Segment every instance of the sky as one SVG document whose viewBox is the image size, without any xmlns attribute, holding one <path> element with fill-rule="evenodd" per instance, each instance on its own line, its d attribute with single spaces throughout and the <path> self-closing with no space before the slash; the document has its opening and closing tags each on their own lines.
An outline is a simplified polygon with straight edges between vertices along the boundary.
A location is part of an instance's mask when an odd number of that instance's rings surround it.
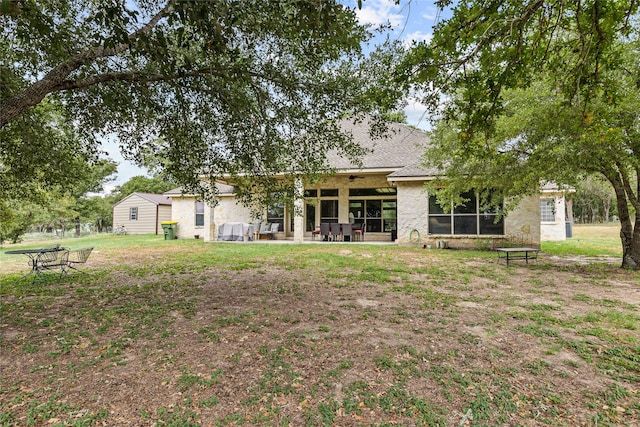
<svg viewBox="0 0 640 427">
<path fill-rule="evenodd" d="M 360 23 L 373 25 L 390 24 L 390 29 L 387 33 L 392 40 L 400 40 L 408 46 L 413 41 L 429 41 L 432 33 L 432 28 L 440 17 L 437 8 L 434 4 L 434 0 L 401 0 L 399 5 L 393 0 L 363 0 L 361 10 L 357 6 L 357 0 L 343 0 L 344 4 L 355 9 Z M 147 171 L 124 159 L 121 154 L 117 141 L 113 140 L 104 141 L 102 148 L 107 152 L 109 157 L 118 163 L 118 171 L 116 179 L 105 186 L 105 193 L 108 193 L 116 187 L 125 183 L 134 176 L 147 175 Z M 427 124 L 424 118 L 425 107 L 416 101 L 409 100 L 405 110 L 409 124 L 426 130 Z"/>
</svg>

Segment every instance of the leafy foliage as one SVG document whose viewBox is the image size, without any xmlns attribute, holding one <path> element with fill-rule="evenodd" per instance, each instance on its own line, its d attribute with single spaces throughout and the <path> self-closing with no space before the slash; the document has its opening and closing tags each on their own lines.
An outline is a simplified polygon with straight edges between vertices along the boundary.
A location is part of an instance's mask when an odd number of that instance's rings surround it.
<svg viewBox="0 0 640 427">
<path fill-rule="evenodd" d="M 117 187 L 111 195 L 111 199 L 116 203 L 125 197 L 134 192 L 150 193 L 155 194 L 160 194 L 170 190 L 176 187 L 174 183 L 165 181 L 161 178 L 140 176 L 134 176 L 121 186 Z"/>
<path fill-rule="evenodd" d="M 64 111 L 60 123 L 74 130 L 81 145 L 72 151 L 95 155 L 102 137 L 116 135 L 127 158 L 143 163 L 148 152 L 157 155 L 168 178 L 192 190 L 207 192 L 200 182 L 200 174 L 216 177 L 241 174 L 260 178 L 283 172 L 307 176 L 326 168 L 322 160 L 327 151 L 334 149 L 355 157 L 360 151 L 337 127 L 337 119 L 391 110 L 401 92 L 390 88 L 388 55 L 380 53 L 367 62 L 360 52 L 360 43 L 370 37 L 350 9 L 334 1 L 299 0 L 286 2 L 257 0 L 238 2 L 229 0 L 152 2 L 145 0 L 111 3 L 80 1 L 51 0 L 40 2 L 17 2 L 1 12 L 0 69 L 0 138 L 7 142 L 8 153 L 17 153 L 22 145 L 46 152 L 47 140 L 40 135 L 47 127 L 39 106 L 53 101 Z M 43 163 L 41 158 L 15 157 L 10 169 L 5 170 L 21 183 L 29 170 Z M 53 170 L 50 179 L 62 183 L 74 168 L 62 163 Z M 0 163 L 8 166 L 7 154 L 1 153 Z"/>
<path fill-rule="evenodd" d="M 426 155 L 428 164 L 439 168 L 447 178 L 432 184 L 440 187 L 441 199 L 462 202 L 455 196 L 470 188 L 493 188 L 499 197 L 510 197 L 512 207 L 522 195 L 537 193 L 543 182 L 574 185 L 583 177 L 594 174 L 604 177 L 615 191 L 617 208 L 620 219 L 624 266 L 640 269 L 640 220 L 632 214 L 640 210 L 640 138 L 637 115 L 640 99 L 638 20 L 639 5 L 633 1 L 612 2 L 572 0 L 523 2 L 469 1 L 456 2 L 451 18 L 438 24 L 432 42 L 417 44 L 404 61 L 400 78 L 417 85 L 426 93 L 426 101 L 431 107 L 436 121 L 432 149 Z M 451 4 L 447 1 L 441 1 L 442 8 Z"/>
</svg>

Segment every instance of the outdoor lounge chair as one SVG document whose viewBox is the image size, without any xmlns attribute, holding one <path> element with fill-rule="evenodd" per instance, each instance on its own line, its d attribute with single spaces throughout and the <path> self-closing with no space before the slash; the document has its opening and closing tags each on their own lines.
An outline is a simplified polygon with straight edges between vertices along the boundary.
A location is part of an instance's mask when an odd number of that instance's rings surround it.
<svg viewBox="0 0 640 427">
<path fill-rule="evenodd" d="M 271 223 L 270 231 L 269 235 L 271 240 L 273 240 L 275 235 L 279 230 L 279 223 Z"/>
<path fill-rule="evenodd" d="M 260 239 L 260 236 L 264 235 L 269 236 L 270 234 L 270 232 L 269 223 L 260 223 L 260 227 L 258 231 L 258 239 Z"/>
<path fill-rule="evenodd" d="M 274 235 L 278 232 L 279 228 L 279 223 L 272 223 L 270 224 L 266 223 L 262 223 L 260 228 L 259 235 L 267 235 L 270 240 L 274 240 Z"/>
</svg>

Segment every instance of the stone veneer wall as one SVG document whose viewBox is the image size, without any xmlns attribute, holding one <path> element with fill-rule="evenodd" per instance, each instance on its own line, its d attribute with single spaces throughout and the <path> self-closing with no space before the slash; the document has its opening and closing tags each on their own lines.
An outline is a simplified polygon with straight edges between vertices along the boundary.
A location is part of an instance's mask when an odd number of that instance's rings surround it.
<svg viewBox="0 0 640 427">
<path fill-rule="evenodd" d="M 253 222 L 249 209 L 237 203 L 234 196 L 221 196 L 218 200 L 218 204 L 213 208 L 205 204 L 204 226 L 195 226 L 195 206 L 196 198 L 192 196 L 176 197 L 172 198 L 172 219 L 178 222 L 176 230 L 177 238 L 184 239 L 188 238 L 193 239 L 195 235 L 206 241 L 212 241 L 216 240 L 217 232 L 217 224 L 228 222 Z"/>
<path fill-rule="evenodd" d="M 540 200 L 539 196 L 529 196 L 524 198 L 516 208 L 508 214 L 505 220 L 505 233 L 508 235 L 519 235 L 530 238 L 532 246 L 539 247 L 541 238 L 540 229 Z"/>
<path fill-rule="evenodd" d="M 420 236 L 420 244 L 426 244 L 428 239 L 428 199 L 427 194 L 424 189 L 422 180 L 414 182 L 397 182 L 398 194 L 397 216 L 398 218 L 398 244 L 411 244 L 410 235 L 413 229 L 417 230 Z"/>
<path fill-rule="evenodd" d="M 476 237 L 448 235 L 428 235 L 428 196 L 421 182 L 398 182 L 398 244 L 411 244 L 430 245 L 435 248 L 438 240 L 446 240 L 449 248 L 489 248 L 499 243 L 503 238 L 498 236 Z M 519 234 L 528 236 L 534 246 L 540 246 L 540 220 L 539 197 L 526 197 L 505 219 L 505 235 Z M 420 237 L 420 242 L 412 242 L 410 238 L 412 230 L 417 230 Z"/>
<path fill-rule="evenodd" d="M 217 237 L 217 226 L 226 222 L 237 222 L 252 223 L 257 222 L 252 218 L 250 209 L 237 202 L 235 196 L 221 196 L 218 200 L 218 204 L 211 209 L 205 208 L 205 226 L 208 226 L 208 234 L 205 238 L 206 241 L 215 241 Z"/>
</svg>

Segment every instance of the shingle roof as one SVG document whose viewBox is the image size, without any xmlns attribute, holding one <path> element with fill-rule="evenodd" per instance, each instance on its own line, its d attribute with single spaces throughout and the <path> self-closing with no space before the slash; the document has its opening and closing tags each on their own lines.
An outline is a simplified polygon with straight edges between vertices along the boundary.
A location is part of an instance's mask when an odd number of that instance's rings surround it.
<svg viewBox="0 0 640 427">
<path fill-rule="evenodd" d="M 364 172 L 368 170 L 385 171 L 390 171 L 389 177 L 422 177 L 435 175 L 435 170 L 426 169 L 421 166 L 423 155 L 429 142 L 427 134 L 421 130 L 404 124 L 394 123 L 389 124 L 389 131 L 384 137 L 372 139 L 369 134 L 369 126 L 365 123 L 354 124 L 345 120 L 341 125 L 344 130 L 352 134 L 355 142 L 371 151 L 362 157 L 362 168 L 359 167 L 345 158 L 338 155 L 334 152 L 328 154 L 327 159 L 330 165 L 340 171 L 358 170 Z"/>
<path fill-rule="evenodd" d="M 227 195 L 234 194 L 235 190 L 233 186 L 217 182 L 215 185 L 219 195 Z M 168 191 L 163 194 L 169 197 L 174 196 L 183 196 L 187 195 L 194 196 L 194 194 L 189 193 L 185 193 L 183 187 L 178 187 Z"/>
<path fill-rule="evenodd" d="M 411 163 L 418 161 L 424 150 L 424 146 L 428 141 L 426 134 L 422 131 L 405 125 L 395 123 L 389 124 L 389 132 L 382 138 L 372 139 L 369 134 L 369 126 L 365 123 L 354 124 L 348 121 L 341 123 L 342 130 L 352 134 L 354 141 L 363 147 L 371 151 L 362 157 L 362 170 L 371 169 L 386 169 L 393 170 L 406 166 Z M 354 169 L 359 167 L 333 151 L 327 157 L 329 164 L 337 169 Z"/>
<path fill-rule="evenodd" d="M 165 196 L 161 194 L 143 193 L 139 192 L 135 192 L 131 195 L 136 195 L 145 199 L 155 204 L 160 205 L 170 205 L 172 204 L 172 200 Z"/>
</svg>

